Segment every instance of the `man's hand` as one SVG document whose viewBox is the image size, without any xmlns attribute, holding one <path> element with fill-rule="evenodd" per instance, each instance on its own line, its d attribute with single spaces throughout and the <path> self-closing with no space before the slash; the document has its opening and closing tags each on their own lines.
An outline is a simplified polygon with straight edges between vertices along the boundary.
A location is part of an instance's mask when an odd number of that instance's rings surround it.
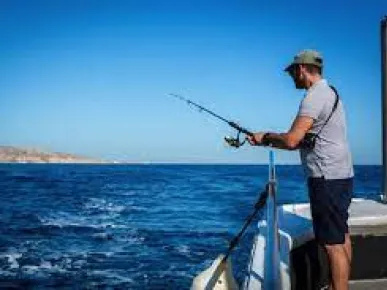
<svg viewBox="0 0 387 290">
<path fill-rule="evenodd" d="M 253 146 L 270 146 L 276 148 L 290 150 L 294 150 L 298 149 L 299 144 L 304 137 L 307 132 L 309 131 L 313 124 L 314 120 L 313 118 L 305 116 L 298 116 L 293 122 L 291 129 L 285 133 L 263 132 L 257 132 L 252 135 L 254 136 L 247 136 L 248 142 Z"/>
<path fill-rule="evenodd" d="M 266 132 L 257 132 L 252 136 L 247 136 L 247 139 L 250 144 L 250 145 L 255 146 L 259 146 L 263 145 L 262 142 L 262 138 L 265 133 Z"/>
</svg>

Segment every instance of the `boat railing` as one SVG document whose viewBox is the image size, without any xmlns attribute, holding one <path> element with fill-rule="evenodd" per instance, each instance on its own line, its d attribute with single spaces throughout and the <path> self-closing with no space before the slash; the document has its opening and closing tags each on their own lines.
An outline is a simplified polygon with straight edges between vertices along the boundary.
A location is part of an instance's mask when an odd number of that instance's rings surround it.
<svg viewBox="0 0 387 290">
<path fill-rule="evenodd" d="M 277 186 L 275 166 L 274 163 L 274 152 L 271 150 L 269 153 L 269 172 L 268 195 L 267 201 L 264 210 L 266 222 L 266 239 L 264 271 L 264 284 L 263 282 L 264 289 L 280 289 L 281 282 L 280 269 L 279 239 L 278 232 L 278 221 L 276 199 Z"/>
<path fill-rule="evenodd" d="M 274 153 L 271 149 L 269 152 L 268 181 L 265 192 L 267 192 L 266 202 L 262 209 L 259 221 L 257 226 L 258 234 L 254 240 L 251 256 L 248 268 L 249 268 L 246 279 L 244 283 L 243 289 L 263 289 L 276 290 L 282 289 L 280 266 L 280 238 L 278 232 L 278 217 L 276 199 L 277 186 L 276 173 L 274 161 Z"/>
</svg>

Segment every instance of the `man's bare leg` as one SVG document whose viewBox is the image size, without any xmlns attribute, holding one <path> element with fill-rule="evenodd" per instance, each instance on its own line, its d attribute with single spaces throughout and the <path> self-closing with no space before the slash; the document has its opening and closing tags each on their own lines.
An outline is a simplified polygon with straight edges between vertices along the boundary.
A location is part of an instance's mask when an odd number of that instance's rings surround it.
<svg viewBox="0 0 387 290">
<path fill-rule="evenodd" d="M 328 254 L 330 265 L 332 280 L 332 290 L 348 290 L 348 283 L 350 272 L 351 252 L 351 248 L 350 239 L 349 235 L 346 235 L 344 244 L 326 245 L 325 246 Z"/>
<path fill-rule="evenodd" d="M 351 243 L 350 234 L 348 233 L 346 234 L 345 235 L 345 241 L 344 245 L 346 252 L 348 263 L 348 277 L 350 278 L 351 271 L 352 253 L 352 247 Z"/>
</svg>

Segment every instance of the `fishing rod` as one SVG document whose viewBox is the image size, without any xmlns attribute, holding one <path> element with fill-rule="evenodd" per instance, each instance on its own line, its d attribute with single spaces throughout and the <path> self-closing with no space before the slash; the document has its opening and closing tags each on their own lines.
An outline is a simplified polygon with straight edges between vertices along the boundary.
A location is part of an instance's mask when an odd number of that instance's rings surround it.
<svg viewBox="0 0 387 290">
<path fill-rule="evenodd" d="M 231 146 L 237 148 L 243 146 L 246 141 L 246 137 L 241 143 L 240 138 L 240 134 L 242 133 L 248 136 L 254 137 L 254 134 L 250 131 L 240 126 L 236 123 L 232 121 L 228 120 L 223 117 L 204 107 L 180 95 L 174 94 L 168 94 L 180 100 L 186 102 L 188 105 L 192 106 L 191 105 L 195 107 L 201 112 L 203 111 L 220 120 L 226 123 L 237 131 L 237 134 L 235 138 L 228 136 L 224 137 L 225 141 Z"/>
</svg>

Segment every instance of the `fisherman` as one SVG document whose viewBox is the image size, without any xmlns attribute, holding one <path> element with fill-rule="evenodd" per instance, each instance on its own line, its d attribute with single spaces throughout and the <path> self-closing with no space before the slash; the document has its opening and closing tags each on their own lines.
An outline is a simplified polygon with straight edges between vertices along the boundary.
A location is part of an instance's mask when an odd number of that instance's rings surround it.
<svg viewBox="0 0 387 290">
<path fill-rule="evenodd" d="M 323 66 L 323 60 L 319 52 L 312 50 L 304 50 L 295 56 L 293 61 L 285 70 L 293 79 L 296 89 L 305 89 L 306 93 L 300 104 L 298 113 L 288 132 L 281 133 L 265 132 L 257 132 L 247 138 L 251 145 L 266 146 L 271 146 L 275 148 L 290 150 L 299 150 L 302 164 L 306 175 L 312 215 L 314 232 L 317 242 L 325 248 L 329 258 L 331 274 L 331 287 L 336 290 L 348 289 L 352 251 L 347 221 L 350 202 L 353 189 L 353 178 L 354 174 L 351 155 L 346 135 L 346 122 L 343 104 L 336 91 L 322 76 Z"/>
</svg>

